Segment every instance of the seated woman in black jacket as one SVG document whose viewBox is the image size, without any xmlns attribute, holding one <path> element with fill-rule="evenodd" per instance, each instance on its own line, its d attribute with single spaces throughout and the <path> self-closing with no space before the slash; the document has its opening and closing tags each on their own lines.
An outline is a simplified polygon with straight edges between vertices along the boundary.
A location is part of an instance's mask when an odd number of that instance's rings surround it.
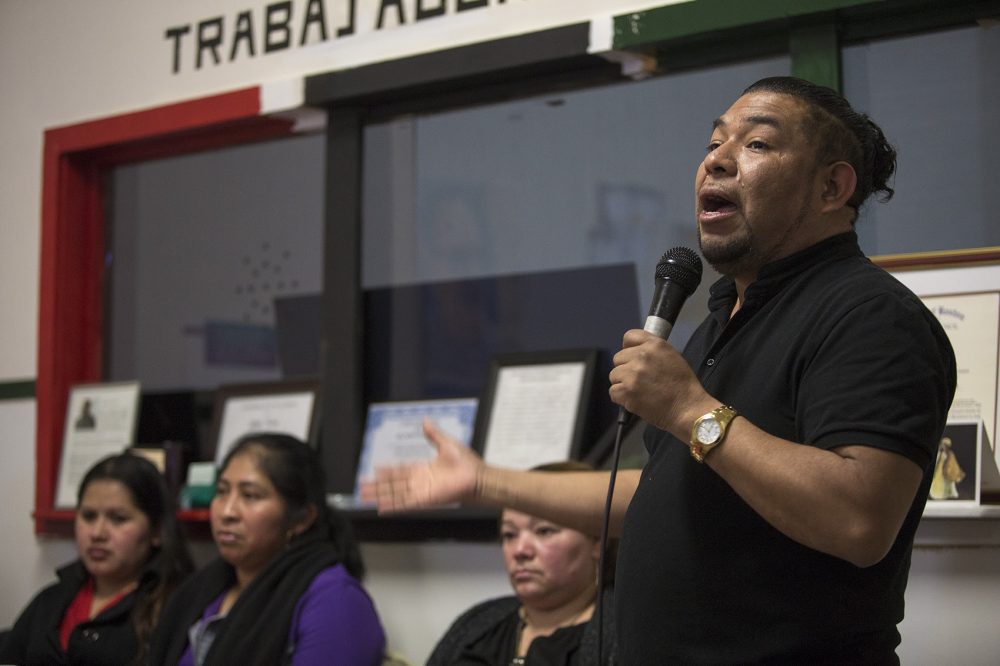
<svg viewBox="0 0 1000 666">
<path fill-rule="evenodd" d="M 500 529 L 503 557 L 514 595 L 494 599 L 478 604 L 460 616 L 436 645 L 427 666 L 507 666 L 523 664 L 586 666 L 611 663 L 610 658 L 615 649 L 610 584 L 613 576 L 605 575 L 606 592 L 603 596 L 601 625 L 602 661 L 598 661 L 597 583 L 600 554 L 599 539 L 540 518 L 508 509 L 501 513 Z M 536 470 L 555 472 L 593 470 L 590 466 L 576 461 L 538 466 Z M 613 541 L 605 561 L 605 572 L 613 572 L 617 541 Z"/>
<path fill-rule="evenodd" d="M 79 487 L 74 531 L 79 559 L 57 570 L 59 581 L 41 591 L 26 608 L 0 646 L 0 664 L 137 664 L 146 662 L 149 639 L 166 599 L 193 567 L 177 524 L 174 507 L 163 477 L 150 461 L 128 453 L 103 458 L 86 473 Z"/>
</svg>

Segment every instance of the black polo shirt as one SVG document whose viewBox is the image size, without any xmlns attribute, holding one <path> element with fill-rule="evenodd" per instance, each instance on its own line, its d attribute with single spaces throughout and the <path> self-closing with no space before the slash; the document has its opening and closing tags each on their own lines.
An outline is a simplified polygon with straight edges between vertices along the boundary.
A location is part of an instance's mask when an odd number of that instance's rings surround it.
<svg viewBox="0 0 1000 666">
<path fill-rule="evenodd" d="M 651 427 L 645 435 L 650 458 L 626 517 L 618 564 L 616 607 L 622 664 L 791 662 L 883 663 L 894 660 L 914 533 L 922 513 L 937 448 L 955 387 L 955 361 L 947 336 L 935 318 L 907 288 L 863 256 L 853 232 L 837 236 L 762 268 L 758 280 L 747 288 L 742 308 L 729 320 L 736 297 L 734 282 L 726 277 L 711 287 L 710 312 L 683 352 L 708 392 L 770 434 L 802 444 L 827 449 L 849 444 L 861 444 L 897 452 L 924 468 L 925 479 L 892 549 L 880 563 L 864 569 L 794 542 L 763 521 L 711 468 L 692 460 L 686 443 Z"/>
</svg>

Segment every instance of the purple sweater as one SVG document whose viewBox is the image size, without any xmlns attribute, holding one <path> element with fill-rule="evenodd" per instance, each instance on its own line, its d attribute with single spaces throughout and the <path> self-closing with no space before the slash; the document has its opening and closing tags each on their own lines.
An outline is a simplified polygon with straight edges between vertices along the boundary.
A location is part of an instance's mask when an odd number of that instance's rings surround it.
<svg viewBox="0 0 1000 666">
<path fill-rule="evenodd" d="M 338 564 L 320 572 L 296 604 L 288 637 L 289 644 L 295 645 L 292 661 L 293 666 L 323 666 L 329 664 L 343 664 L 351 666 L 376 665 L 381 662 L 385 645 L 385 636 L 373 602 L 358 581 L 349 575 L 343 565 Z M 203 621 L 218 614 L 224 594 L 207 606 L 202 616 Z M 179 662 L 179 666 L 195 666 L 191 647 L 189 644 Z"/>
</svg>

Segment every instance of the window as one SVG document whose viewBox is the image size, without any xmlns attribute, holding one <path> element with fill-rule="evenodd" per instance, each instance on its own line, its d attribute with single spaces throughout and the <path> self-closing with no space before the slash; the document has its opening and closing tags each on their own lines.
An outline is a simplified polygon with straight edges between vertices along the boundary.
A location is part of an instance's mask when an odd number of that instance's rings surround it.
<svg viewBox="0 0 1000 666">
<path fill-rule="evenodd" d="M 971 27 L 872 42 L 843 49 L 844 92 L 855 108 L 867 112 L 881 126 L 898 151 L 898 167 L 894 186 L 897 192 L 889 205 L 870 204 L 863 212 L 857 228 L 867 254 L 889 254 L 1000 245 L 1000 229 L 992 203 L 993 158 L 1000 153 L 1000 135 L 996 130 L 1000 92 L 1000 28 Z"/>
<path fill-rule="evenodd" d="M 120 166 L 113 171 L 110 201 L 110 272 L 108 380 L 139 379 L 144 391 L 211 390 L 222 384 L 272 380 L 282 378 L 275 327 L 275 300 L 322 290 L 324 177 L 324 136 L 313 134 Z"/>
<path fill-rule="evenodd" d="M 765 76 L 789 73 L 788 57 L 776 57 L 566 93 L 552 94 L 433 114 L 403 117 L 366 127 L 363 214 L 363 286 L 368 289 L 623 264 L 634 265 L 638 283 L 637 309 L 621 330 L 641 324 L 652 293 L 654 268 L 665 249 L 679 245 L 697 246 L 693 209 L 693 174 L 703 156 L 714 118 L 724 111 L 748 84 Z M 673 339 L 682 344 L 706 312 L 707 291 L 716 276 L 707 266 L 704 281 L 679 321 Z M 601 300 L 591 302 L 591 317 L 601 318 Z M 385 320 L 378 326 L 392 329 L 400 324 Z"/>
</svg>

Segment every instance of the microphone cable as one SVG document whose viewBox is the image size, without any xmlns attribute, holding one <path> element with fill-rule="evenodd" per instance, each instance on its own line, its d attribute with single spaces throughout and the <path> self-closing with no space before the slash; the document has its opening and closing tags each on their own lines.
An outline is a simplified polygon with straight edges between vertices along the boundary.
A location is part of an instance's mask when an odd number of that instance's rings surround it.
<svg viewBox="0 0 1000 666">
<path fill-rule="evenodd" d="M 618 414 L 616 433 L 612 454 L 610 474 L 600 537 L 600 553 L 598 569 L 596 604 L 597 649 L 598 665 L 603 666 L 604 611 L 604 596 L 606 585 L 605 579 L 606 575 L 610 519 L 613 502 L 614 490 L 619 464 L 622 441 L 625 429 L 633 416 L 621 406 Z"/>
<path fill-rule="evenodd" d="M 674 247 L 663 254 L 656 267 L 654 295 L 644 327 L 645 331 L 667 341 L 684 301 L 697 289 L 702 277 L 702 263 L 697 254 L 687 247 Z M 598 641 L 598 665 L 603 666 L 603 611 L 605 586 L 605 574 L 611 514 L 622 441 L 625 430 L 633 417 L 624 407 L 620 407 L 612 456 L 609 481 L 600 539 L 600 552 L 596 602 Z"/>
</svg>

